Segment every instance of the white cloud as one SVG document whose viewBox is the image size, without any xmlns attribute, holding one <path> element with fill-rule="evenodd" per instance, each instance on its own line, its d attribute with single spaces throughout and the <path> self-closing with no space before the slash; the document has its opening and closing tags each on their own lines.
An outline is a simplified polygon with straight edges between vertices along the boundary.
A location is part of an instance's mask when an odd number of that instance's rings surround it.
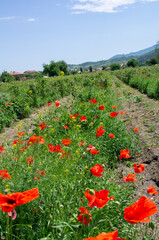
<svg viewBox="0 0 159 240">
<path fill-rule="evenodd" d="M 80 13 L 87 12 L 105 12 L 109 13 L 116 12 L 119 10 L 119 7 L 125 7 L 132 4 L 139 2 L 150 2 L 159 1 L 157 0 L 74 0 L 74 4 L 72 8 L 74 10 L 78 12 L 78 14 L 80 10 L 82 12 Z"/>
<path fill-rule="evenodd" d="M 37 20 L 34 18 L 30 18 L 26 20 L 29 22 L 33 22 Z"/>
<path fill-rule="evenodd" d="M 0 20 L 10 20 L 15 19 L 15 16 L 10 16 L 6 17 L 0 17 Z"/>
</svg>

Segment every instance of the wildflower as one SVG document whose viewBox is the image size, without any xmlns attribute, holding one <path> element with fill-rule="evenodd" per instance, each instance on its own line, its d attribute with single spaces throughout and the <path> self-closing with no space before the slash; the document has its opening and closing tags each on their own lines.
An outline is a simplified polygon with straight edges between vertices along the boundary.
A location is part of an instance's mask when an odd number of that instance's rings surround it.
<svg viewBox="0 0 159 240">
<path fill-rule="evenodd" d="M 7 170 L 0 170 L 0 179 L 4 180 L 5 179 L 9 179 L 10 181 L 11 177 L 10 175 L 9 175 Z"/>
<path fill-rule="evenodd" d="M 104 105 L 100 105 L 99 108 L 99 110 L 104 110 Z"/>
<path fill-rule="evenodd" d="M 128 176 L 127 177 L 123 177 L 125 183 L 126 182 L 130 182 L 131 181 L 136 182 L 137 180 L 133 178 L 137 175 L 135 174 L 128 174 Z"/>
<path fill-rule="evenodd" d="M 40 123 L 39 126 L 41 130 L 43 130 L 47 127 L 45 123 Z"/>
<path fill-rule="evenodd" d="M 0 148 L 0 153 L 5 152 L 4 148 L 3 150 L 3 145 L 1 145 Z"/>
<path fill-rule="evenodd" d="M 91 222 L 92 218 L 91 213 L 87 210 L 88 209 L 84 207 L 80 207 L 79 210 L 80 211 L 82 212 L 78 215 L 78 221 L 79 221 L 85 225 L 86 225 Z"/>
<path fill-rule="evenodd" d="M 45 104 L 49 106 L 53 103 L 50 102 L 51 103 L 47 103 Z"/>
<path fill-rule="evenodd" d="M 97 137 L 98 137 L 104 134 L 105 130 L 103 130 L 103 126 L 100 126 L 100 128 L 95 130 L 97 131 L 96 136 Z"/>
<path fill-rule="evenodd" d="M 124 213 L 124 219 L 128 222 L 134 224 L 135 224 L 139 222 L 145 223 L 143 222 L 148 222 L 150 221 L 149 217 L 157 212 L 157 208 L 154 202 L 151 200 L 143 196 L 139 198 L 139 200 L 132 205 L 128 207 L 125 208 Z"/>
<path fill-rule="evenodd" d="M 93 175 L 97 177 L 101 177 L 102 176 L 101 173 L 103 172 L 103 168 L 100 164 L 96 164 L 95 166 L 90 169 L 90 171 Z"/>
<path fill-rule="evenodd" d="M 64 139 L 63 138 L 62 143 L 67 146 L 68 145 L 72 143 L 72 141 L 68 139 Z"/>
<path fill-rule="evenodd" d="M 157 189 L 155 187 L 151 186 L 149 186 L 147 190 L 148 193 L 151 194 L 157 195 L 158 193 L 158 191 L 154 191 Z"/>
<path fill-rule="evenodd" d="M 86 150 L 86 151 L 90 151 L 91 150 L 96 148 L 94 147 L 90 144 Z"/>
<path fill-rule="evenodd" d="M 145 168 L 145 164 L 139 164 L 138 166 L 136 162 L 133 166 L 134 167 L 134 171 L 137 173 L 143 172 Z"/>
<path fill-rule="evenodd" d="M 60 107 L 60 104 L 57 102 L 55 102 L 55 106 L 58 107 Z"/>
<path fill-rule="evenodd" d="M 54 121 L 58 121 L 59 119 L 60 118 L 56 118 L 55 120 L 54 118 Z"/>
<path fill-rule="evenodd" d="M 52 144 L 48 144 L 49 150 L 47 151 L 52 152 L 60 152 L 62 149 L 63 148 L 59 145 L 57 145 L 53 146 Z"/>
<path fill-rule="evenodd" d="M 26 162 L 27 160 L 28 165 L 29 164 L 33 162 L 33 158 L 31 157 L 27 157 Z"/>
<path fill-rule="evenodd" d="M 87 144 L 83 141 L 81 141 L 80 144 L 77 145 L 81 146 L 85 145 Z"/>
<path fill-rule="evenodd" d="M 24 146 L 18 150 L 20 151 L 18 152 L 24 152 L 27 148 L 28 147 Z"/>
<path fill-rule="evenodd" d="M 115 137 L 114 134 L 110 133 L 109 136 L 110 138 L 114 138 Z"/>
<path fill-rule="evenodd" d="M 39 175 L 44 176 L 45 176 L 46 173 L 45 170 L 40 171 L 42 170 L 38 170 Z"/>
<path fill-rule="evenodd" d="M 132 157 L 129 155 L 129 153 L 130 151 L 127 149 L 123 149 L 125 150 L 121 150 L 119 159 L 128 158 Z"/>
<path fill-rule="evenodd" d="M 38 136 L 35 134 L 33 134 L 33 137 L 32 135 L 28 141 L 27 140 L 27 145 L 31 145 L 35 143 L 39 143 L 44 144 L 45 143 L 45 139 L 44 141 L 43 136 Z"/>
<path fill-rule="evenodd" d="M 77 119 L 77 116 L 75 115 L 69 115 L 70 120 L 72 118 Z"/>
<path fill-rule="evenodd" d="M 7 107 L 10 105 L 6 104 L 4 105 Z"/>
<path fill-rule="evenodd" d="M 66 123 L 64 127 L 66 129 L 68 129 L 68 127 Z"/>
<path fill-rule="evenodd" d="M 112 197 L 108 198 L 109 191 L 107 190 L 96 191 L 94 190 L 87 190 L 84 194 L 86 198 L 87 198 L 89 202 L 88 206 L 92 208 L 96 206 L 96 207 L 101 208 L 102 208 L 106 205 L 108 201 L 114 199 L 114 197 L 110 196 Z M 93 194 L 90 194 L 91 193 Z"/>
<path fill-rule="evenodd" d="M 133 131 L 139 132 L 139 129 L 138 128 L 134 128 Z"/>
<path fill-rule="evenodd" d="M 13 145 L 19 144 L 23 144 L 23 141 L 15 140 L 13 141 Z"/>
<path fill-rule="evenodd" d="M 98 235 L 94 238 L 95 237 L 90 237 L 82 240 L 127 240 L 125 239 L 118 238 L 118 230 L 115 231 L 107 233 L 104 233 L 104 232 Z"/>
<path fill-rule="evenodd" d="M 98 153 L 100 152 L 96 150 L 98 149 L 92 148 L 90 151 L 91 154 L 96 155 Z"/>
<path fill-rule="evenodd" d="M 30 201 L 34 200 L 34 199 L 38 198 L 39 194 L 38 188 L 33 188 L 35 189 L 28 190 L 24 192 L 20 192 L 4 195 L 0 193 L 0 206 L 2 210 L 2 211 L 7 212 L 12 212 L 15 207 L 29 202 Z"/>
<path fill-rule="evenodd" d="M 122 111 L 119 113 L 125 115 L 125 113 L 126 112 Z"/>
<path fill-rule="evenodd" d="M 111 117 L 116 117 L 118 114 L 118 112 L 113 112 L 108 115 Z"/>
<path fill-rule="evenodd" d="M 22 131 L 18 132 L 17 134 L 19 138 L 23 136 L 24 134 L 24 132 L 20 132 Z"/>
<path fill-rule="evenodd" d="M 87 121 L 86 116 L 81 116 L 80 120 L 81 122 L 86 121 Z"/>
<path fill-rule="evenodd" d="M 116 109 L 116 106 L 112 106 L 113 109 Z"/>
<path fill-rule="evenodd" d="M 93 104 L 97 103 L 97 100 L 95 99 L 90 99 L 90 100 Z"/>
<path fill-rule="evenodd" d="M 13 211 L 9 212 L 8 211 L 8 215 L 11 219 L 12 217 L 12 220 L 15 220 L 17 216 L 17 214 L 14 208 Z"/>
</svg>

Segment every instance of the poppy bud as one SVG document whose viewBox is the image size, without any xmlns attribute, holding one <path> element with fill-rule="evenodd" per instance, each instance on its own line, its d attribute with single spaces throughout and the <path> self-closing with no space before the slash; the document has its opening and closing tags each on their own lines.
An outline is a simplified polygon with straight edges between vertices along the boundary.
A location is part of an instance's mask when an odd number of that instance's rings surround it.
<svg viewBox="0 0 159 240">
<path fill-rule="evenodd" d="M 91 195 L 95 195 L 95 191 L 92 189 L 90 189 L 89 192 Z"/>
</svg>

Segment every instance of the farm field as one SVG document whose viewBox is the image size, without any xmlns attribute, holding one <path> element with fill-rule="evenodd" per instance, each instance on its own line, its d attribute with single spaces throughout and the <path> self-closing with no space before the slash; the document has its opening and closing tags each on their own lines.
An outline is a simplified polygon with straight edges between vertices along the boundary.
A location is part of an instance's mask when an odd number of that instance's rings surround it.
<svg viewBox="0 0 159 240">
<path fill-rule="evenodd" d="M 14 85 L 3 85 L 1 93 L 4 97 L 1 103 L 4 124 L 1 129 L 0 150 L 0 208 L 0 229 L 1 239 L 39 239 L 43 240 L 60 239 L 76 240 L 97 239 L 124 239 L 128 240 L 133 239 L 155 240 L 159 239 L 158 224 L 159 217 L 157 210 L 159 199 L 157 192 L 159 186 L 158 171 L 158 120 L 159 109 L 158 102 L 151 99 L 121 82 L 114 76 L 106 72 L 92 74 L 58 78 L 32 83 L 16 83 L 15 87 L 19 89 L 14 91 L 14 97 L 6 94 Z M 12 132 L 4 130 L 4 126 L 8 126 L 15 120 L 22 117 L 18 117 L 17 112 L 21 112 L 23 102 L 25 105 L 24 109 L 29 109 L 25 117 L 36 107 L 46 104 L 43 108 L 29 120 L 22 120 L 14 127 Z M 146 190 L 151 186 L 155 187 L 154 191 Z M 8 125 L 6 123 L 9 115 L 10 117 Z M 9 99 L 6 104 L 6 95 Z"/>
</svg>

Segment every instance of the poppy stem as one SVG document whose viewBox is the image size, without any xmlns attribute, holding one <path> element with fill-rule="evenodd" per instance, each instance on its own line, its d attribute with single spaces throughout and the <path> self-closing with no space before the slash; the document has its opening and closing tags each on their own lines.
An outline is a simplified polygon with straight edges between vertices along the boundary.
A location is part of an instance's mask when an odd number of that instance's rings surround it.
<svg viewBox="0 0 159 240">
<path fill-rule="evenodd" d="M 6 232 L 6 240 L 9 240 L 9 228 L 10 230 L 9 225 L 9 217 L 7 213 L 7 219 Z"/>
</svg>

